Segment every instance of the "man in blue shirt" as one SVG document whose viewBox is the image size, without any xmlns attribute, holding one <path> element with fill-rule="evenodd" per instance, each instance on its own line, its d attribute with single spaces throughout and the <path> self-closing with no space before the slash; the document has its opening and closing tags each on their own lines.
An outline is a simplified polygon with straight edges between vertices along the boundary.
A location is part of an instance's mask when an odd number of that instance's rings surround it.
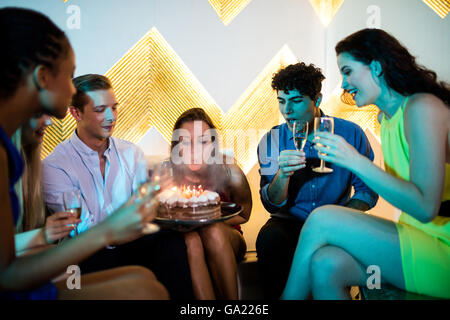
<svg viewBox="0 0 450 320">
<path fill-rule="evenodd" d="M 311 64 L 297 63 L 281 70 L 273 77 L 272 86 L 277 92 L 280 110 L 286 122 L 271 129 L 261 140 L 258 147 L 258 157 L 260 165 L 260 194 L 263 205 L 272 216 L 259 232 L 256 244 L 260 274 L 264 288 L 264 294 L 266 299 L 277 299 L 281 294 L 286 282 L 301 229 L 308 216 L 314 209 L 323 205 L 334 204 L 345 206 L 365 211 L 375 206 L 378 196 L 361 181 L 356 175 L 341 167 L 330 164 L 325 165 L 334 170 L 330 173 L 319 173 L 312 170 L 321 163 L 313 146 L 314 130 L 314 118 L 325 116 L 319 107 L 321 102 L 321 83 L 325 78 L 320 69 Z M 334 117 L 334 132 L 343 137 L 362 154 L 373 161 L 374 155 L 369 142 L 362 129 L 354 123 Z M 295 120 L 306 120 L 309 124 L 309 134 L 303 151 L 296 151 L 293 138 L 293 124 Z M 351 197 L 352 186 L 355 192 Z"/>
</svg>

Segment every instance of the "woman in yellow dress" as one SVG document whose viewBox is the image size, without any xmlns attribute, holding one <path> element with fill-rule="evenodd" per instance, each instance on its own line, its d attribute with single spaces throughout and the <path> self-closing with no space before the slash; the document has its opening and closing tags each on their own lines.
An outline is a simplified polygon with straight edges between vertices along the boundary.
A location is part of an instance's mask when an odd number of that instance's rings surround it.
<svg viewBox="0 0 450 320">
<path fill-rule="evenodd" d="M 312 292 L 314 299 L 349 299 L 348 287 L 353 285 L 366 286 L 372 265 L 380 271 L 381 285 L 386 282 L 404 290 L 436 297 L 450 298 L 450 219 L 449 215 L 450 185 L 450 91 L 447 83 L 437 81 L 436 73 L 417 64 L 414 57 L 393 37 L 380 29 L 364 29 L 349 36 L 338 43 L 336 47 L 338 66 L 343 77 L 342 88 L 353 97 L 358 107 L 374 104 L 381 110 L 381 139 L 386 172 L 362 156 L 339 136 L 328 133 L 319 133 L 315 140 L 324 146 L 315 145 L 318 151 L 324 153 L 320 158 L 344 167 L 354 172 L 372 189 L 394 206 L 403 211 L 398 223 L 371 216 L 352 209 L 335 206 L 325 206 L 317 209 L 307 220 L 299 239 L 287 284 L 282 297 L 286 299 L 305 299 Z"/>
</svg>

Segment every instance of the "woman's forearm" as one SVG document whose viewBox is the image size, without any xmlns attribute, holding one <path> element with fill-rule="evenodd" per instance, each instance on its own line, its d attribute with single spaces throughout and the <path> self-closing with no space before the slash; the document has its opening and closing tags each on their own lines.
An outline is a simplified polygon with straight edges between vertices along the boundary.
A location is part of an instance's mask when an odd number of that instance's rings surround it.
<svg viewBox="0 0 450 320">
<path fill-rule="evenodd" d="M 75 265 L 107 245 L 105 234 L 97 226 L 72 239 L 70 239 L 55 247 L 41 252 L 16 258 L 6 269 L 1 271 L 0 276 L 0 288 L 7 290 L 27 290 L 42 285 L 66 270 L 69 265 Z"/>
<path fill-rule="evenodd" d="M 426 199 L 424 195 L 414 183 L 402 179 L 394 176 L 384 171 L 373 163 L 368 158 L 361 157 L 355 166 L 349 169 L 359 176 L 363 182 L 375 192 L 385 199 L 389 203 L 412 216 L 418 220 L 425 223 L 433 220 L 438 209 L 432 199 Z"/>
<path fill-rule="evenodd" d="M 32 230 L 15 234 L 15 245 L 16 255 L 23 251 L 29 249 L 36 247 L 47 245 L 45 238 L 44 229 L 42 228 Z"/>
</svg>

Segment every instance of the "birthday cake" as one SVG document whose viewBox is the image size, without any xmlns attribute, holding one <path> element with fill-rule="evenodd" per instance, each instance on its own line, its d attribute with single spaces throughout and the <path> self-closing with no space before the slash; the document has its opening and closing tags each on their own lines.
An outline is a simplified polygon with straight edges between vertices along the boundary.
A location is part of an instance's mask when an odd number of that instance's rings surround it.
<svg viewBox="0 0 450 320">
<path fill-rule="evenodd" d="M 181 187 L 175 187 L 162 191 L 158 196 L 159 205 L 158 206 L 158 217 L 163 218 L 183 220 L 192 220 L 213 219 L 221 216 L 220 200 L 220 196 L 215 192 L 207 190 L 203 190 L 201 186 L 185 186 Z"/>
</svg>

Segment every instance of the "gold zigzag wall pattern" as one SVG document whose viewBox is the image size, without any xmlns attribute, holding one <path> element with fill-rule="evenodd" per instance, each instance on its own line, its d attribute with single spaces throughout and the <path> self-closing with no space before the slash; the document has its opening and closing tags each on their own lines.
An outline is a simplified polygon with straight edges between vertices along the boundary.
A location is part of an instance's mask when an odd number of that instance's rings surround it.
<svg viewBox="0 0 450 320">
<path fill-rule="evenodd" d="M 257 145 L 263 134 L 273 126 L 279 124 L 281 119 L 275 92 L 271 89 L 271 81 L 273 74 L 283 67 L 296 62 L 296 58 L 286 44 L 281 49 L 259 74 L 228 112 L 225 114 L 155 27 L 153 28 L 125 54 L 106 74 L 111 80 L 121 107 L 114 136 L 136 143 L 144 136 L 151 127 L 155 127 L 169 143 L 171 139 L 173 125 L 180 114 L 192 107 L 201 107 L 208 113 L 221 133 L 223 147 L 231 151 L 244 171 L 248 172 L 257 161 Z M 342 117 L 357 123 L 364 129 L 371 128 L 374 132 L 379 133 L 379 126 L 376 120 L 376 111 L 374 107 L 361 109 L 344 104 L 340 99 L 340 91 L 338 87 L 333 94 L 323 106 L 326 113 L 335 116 Z M 49 154 L 55 146 L 67 138 L 75 129 L 75 122 L 69 113 L 63 120 L 54 119 L 54 125 L 47 129 L 43 146 L 43 157 Z"/>
<path fill-rule="evenodd" d="M 309 0 L 310 3 L 313 7 L 316 13 L 319 17 L 324 27 L 327 27 L 334 17 L 337 12 L 344 1 L 345 0 Z"/>
<path fill-rule="evenodd" d="M 228 25 L 247 5 L 252 1 L 250 0 L 208 0 L 211 5 L 214 9 L 224 24 L 224 25 Z"/>
<path fill-rule="evenodd" d="M 446 16 L 450 11 L 450 0 L 421 0 L 426 4 L 437 14 L 438 14 L 443 20 Z"/>
<path fill-rule="evenodd" d="M 137 143 L 151 127 L 155 127 L 169 143 L 173 126 L 179 114 L 192 107 L 201 107 L 210 115 L 214 123 L 221 132 L 223 146 L 231 151 L 245 172 L 249 171 L 256 161 L 256 146 L 262 135 L 281 121 L 276 96 L 270 86 L 272 75 L 280 68 L 297 61 L 290 49 L 285 45 L 261 72 L 228 112 L 225 114 L 171 47 L 156 29 L 153 28 L 125 54 L 106 74 L 111 80 L 117 96 L 122 105 L 114 136 Z M 355 107 L 352 97 L 341 96 L 342 92 L 338 87 L 322 106 L 327 114 L 347 119 L 356 123 L 364 129 L 370 129 L 379 137 L 378 109 L 373 105 L 362 108 Z M 53 125 L 47 128 L 42 149 L 42 157 L 47 156 L 55 146 L 69 137 L 75 128 L 75 121 L 69 113 L 63 120 L 53 119 Z M 229 1 L 209 0 L 226 25 L 251 1 Z M 309 0 L 326 27 L 338 10 L 344 0 Z M 450 0 L 422 0 L 444 19 L 450 8 Z"/>
<path fill-rule="evenodd" d="M 171 139 L 173 125 L 180 114 L 191 107 L 201 107 L 208 113 L 221 133 L 224 147 L 232 150 L 237 161 L 246 173 L 256 162 L 256 147 L 261 136 L 269 129 L 280 122 L 276 95 L 270 86 L 272 75 L 282 67 L 295 62 L 295 57 L 287 46 L 283 47 L 268 64 L 226 115 L 161 35 L 156 28 L 152 28 L 148 33 L 125 54 L 106 74 L 111 81 L 121 106 L 114 136 L 137 143 L 153 125 L 169 143 Z M 43 157 L 49 154 L 54 147 L 70 135 L 76 125 L 69 114 L 64 120 L 55 120 L 55 125 L 47 132 L 43 150 Z"/>
<path fill-rule="evenodd" d="M 57 145 L 68 138 L 72 133 L 75 130 L 76 124 L 75 120 L 68 111 L 64 119 L 60 120 L 56 118 L 52 118 L 53 124 L 46 129 L 42 146 L 41 158 L 45 158 Z"/>
</svg>

